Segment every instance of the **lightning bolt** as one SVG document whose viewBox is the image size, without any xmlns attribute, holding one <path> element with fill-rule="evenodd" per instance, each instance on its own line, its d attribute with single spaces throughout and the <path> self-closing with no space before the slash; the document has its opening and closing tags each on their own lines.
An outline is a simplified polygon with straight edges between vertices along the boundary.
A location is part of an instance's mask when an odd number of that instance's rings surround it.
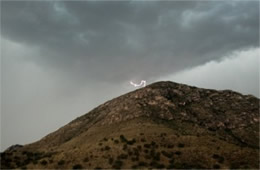
<svg viewBox="0 0 260 170">
<path fill-rule="evenodd" d="M 130 80 L 130 84 L 134 86 L 135 87 L 141 87 L 139 86 L 145 87 L 146 85 L 146 81 L 145 80 L 141 80 L 140 84 L 137 84 L 131 81 Z"/>
</svg>

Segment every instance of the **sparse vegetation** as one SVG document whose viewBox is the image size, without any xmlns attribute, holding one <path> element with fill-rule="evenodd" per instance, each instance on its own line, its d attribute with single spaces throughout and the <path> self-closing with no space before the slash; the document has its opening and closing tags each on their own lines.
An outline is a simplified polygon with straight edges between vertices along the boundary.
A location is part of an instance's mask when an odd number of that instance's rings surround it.
<svg viewBox="0 0 260 170">
<path fill-rule="evenodd" d="M 47 165 L 49 163 L 45 160 L 42 160 L 40 163 L 43 165 Z"/>
<path fill-rule="evenodd" d="M 71 168 L 74 169 L 83 169 L 82 165 L 80 164 L 76 164 Z"/>
<path fill-rule="evenodd" d="M 108 161 L 110 165 L 112 165 L 114 161 L 114 160 L 111 156 Z"/>
<path fill-rule="evenodd" d="M 185 145 L 183 143 L 179 143 L 178 146 L 179 148 L 183 148 Z"/>
<path fill-rule="evenodd" d="M 119 160 L 116 160 L 113 165 L 112 168 L 118 169 L 122 169 L 121 168 L 123 164 L 123 161 Z"/>
<path fill-rule="evenodd" d="M 111 148 L 109 146 L 105 146 L 104 150 L 110 150 Z"/>
<path fill-rule="evenodd" d="M 65 164 L 65 160 L 59 160 L 58 162 L 58 166 L 59 164 L 60 166 Z"/>
</svg>

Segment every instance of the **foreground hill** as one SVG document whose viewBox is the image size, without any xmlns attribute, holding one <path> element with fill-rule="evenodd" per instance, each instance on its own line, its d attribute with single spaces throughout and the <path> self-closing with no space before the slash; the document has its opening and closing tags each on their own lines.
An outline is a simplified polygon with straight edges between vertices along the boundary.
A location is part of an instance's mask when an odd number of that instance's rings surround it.
<svg viewBox="0 0 260 170">
<path fill-rule="evenodd" d="M 198 88 L 171 82 L 158 82 L 132 92 L 126 94 L 102 104 L 88 113 L 74 120 L 65 126 L 48 135 L 37 142 L 23 146 L 18 145 L 10 148 L 1 154 L 1 164 L 2 168 L 16 168 L 43 169 L 60 168 L 64 169 L 97 168 L 167 168 L 171 169 L 176 168 L 251 168 L 259 169 L 259 100 L 253 96 L 249 95 L 243 95 L 229 90 L 219 91 Z"/>
</svg>

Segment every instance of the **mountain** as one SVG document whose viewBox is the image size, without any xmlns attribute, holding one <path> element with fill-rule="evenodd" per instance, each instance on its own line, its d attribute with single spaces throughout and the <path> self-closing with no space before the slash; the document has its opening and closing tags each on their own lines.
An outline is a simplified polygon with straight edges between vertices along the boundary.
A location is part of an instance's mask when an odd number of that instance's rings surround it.
<svg viewBox="0 0 260 170">
<path fill-rule="evenodd" d="M 77 169 L 86 168 L 90 169 L 111 168 L 119 169 L 122 168 L 167 168 L 171 169 L 176 168 L 228 168 L 232 169 L 243 168 L 250 168 L 259 169 L 259 99 L 250 95 L 244 95 L 228 90 L 219 91 L 188 86 L 171 82 L 157 82 L 106 102 L 89 112 L 34 143 L 22 146 L 18 145 L 11 147 L 1 154 L 1 164 L 2 168 L 57 169 Z"/>
</svg>

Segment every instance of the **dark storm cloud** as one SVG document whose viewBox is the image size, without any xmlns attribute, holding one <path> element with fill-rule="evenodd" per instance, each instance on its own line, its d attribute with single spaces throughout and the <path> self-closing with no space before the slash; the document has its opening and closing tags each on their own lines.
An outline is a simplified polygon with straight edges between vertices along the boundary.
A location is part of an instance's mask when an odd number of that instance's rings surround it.
<svg viewBox="0 0 260 170">
<path fill-rule="evenodd" d="M 40 51 L 39 55 L 30 59 L 47 68 L 54 68 L 60 71 L 75 75 L 81 79 L 85 77 L 109 81 L 124 81 L 133 78 L 140 78 L 151 79 L 204 63 L 211 60 L 216 60 L 235 50 L 259 46 L 259 1 L 253 1 L 245 2 L 241 1 L 189 2 L 170 1 L 160 2 L 129 1 L 125 2 L 119 1 L 104 2 L 64 1 L 43 1 L 37 2 L 27 1 L 13 2 L 2 2 L 2 34 L 6 39 L 25 44 Z"/>
</svg>

